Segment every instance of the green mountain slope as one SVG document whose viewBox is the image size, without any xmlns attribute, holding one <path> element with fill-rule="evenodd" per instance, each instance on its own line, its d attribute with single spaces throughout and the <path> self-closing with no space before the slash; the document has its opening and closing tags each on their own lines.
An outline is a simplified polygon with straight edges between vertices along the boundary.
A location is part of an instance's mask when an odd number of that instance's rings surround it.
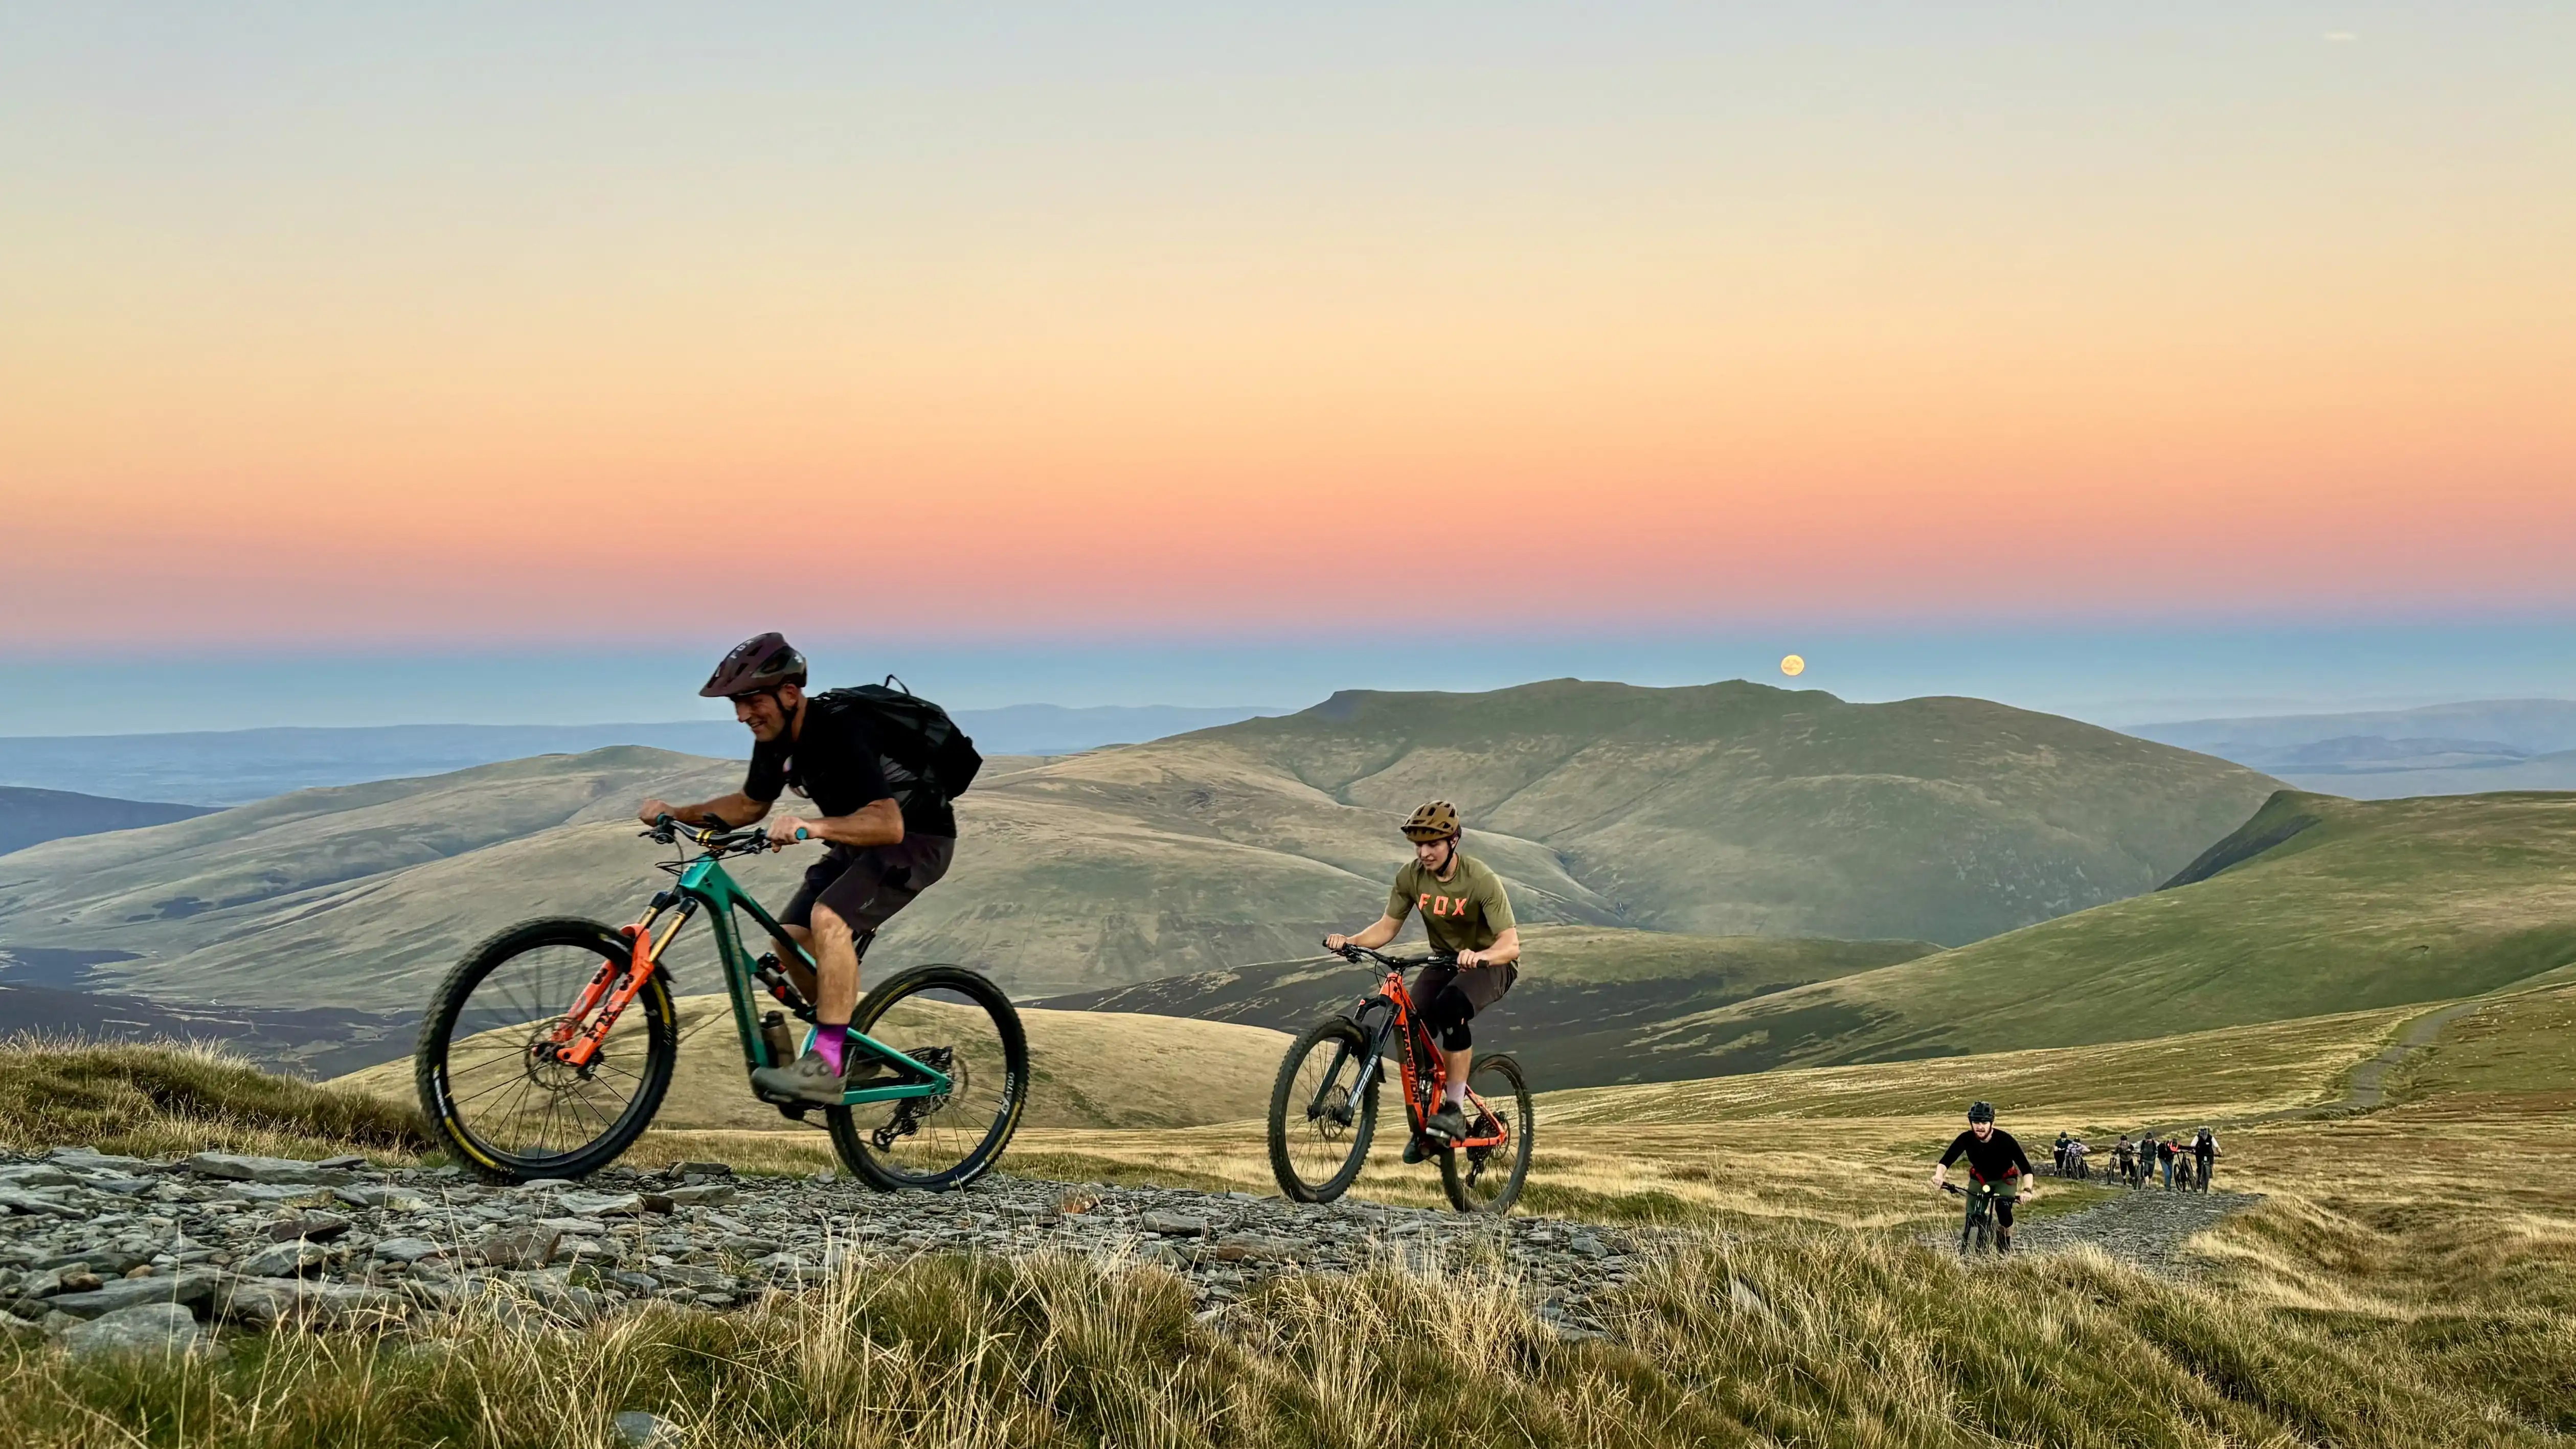
<svg viewBox="0 0 2576 1449">
<path fill-rule="evenodd" d="M 1661 1029 L 1669 1039 L 1706 1043 L 1719 1070 L 1742 1071 L 2126 1040 L 2472 995 L 2576 961 L 2576 794 L 2524 793 L 2365 802 L 2284 790 L 2165 889 L 1917 960 L 1676 1020 Z"/>
<path fill-rule="evenodd" d="M 1305 953 L 1322 930 L 1366 922 L 1405 852 L 1394 819 L 1427 797 L 1456 800 L 1472 826 L 1468 846 L 1506 875 L 1523 919 L 1731 935 L 1967 941 L 2153 888 L 2258 805 L 2277 783 L 2243 768 L 2051 716 L 1961 698 L 1862 704 L 1740 682 L 1667 690 L 1563 680 L 1477 695 L 1346 693 L 1306 711 L 1053 762 L 980 794 L 978 825 L 1014 837 L 1007 851 L 974 841 L 973 889 L 924 897 L 941 939 L 988 960 L 1011 953 L 1045 978 L 1093 987 Z"/>
<path fill-rule="evenodd" d="M 1737 682 L 1682 690 L 1557 681 L 1479 695 L 1345 694 L 1305 712 L 1057 760 L 998 760 L 959 804 L 964 839 L 953 871 L 880 936 L 876 961 L 952 959 L 984 967 L 1023 996 L 1076 991 L 1303 955 L 1323 932 L 1371 920 L 1407 847 L 1393 828 L 1400 814 L 1431 795 L 1458 800 L 1473 825 L 1468 846 L 1504 875 L 1522 920 L 1716 934 L 1962 942 L 2153 888 L 2259 803 L 2273 783 L 2239 767 L 2054 717 L 1956 698 L 1864 705 Z M 497 925 L 538 912 L 628 918 L 659 879 L 625 817 L 638 797 L 715 794 L 739 781 L 741 765 L 628 746 L 380 784 L 297 793 L 188 822 L 0 856 L 0 945 L 137 952 L 99 974 L 110 989 L 244 1004 L 414 1007 L 438 972 Z M 800 850 L 739 872 L 766 900 L 783 898 L 811 854 Z M 684 984 L 711 979 L 683 954 Z"/>
<path fill-rule="evenodd" d="M 1524 969 L 1509 995 L 1475 1020 L 1477 1039 L 1489 1049 L 1514 1051 L 1542 1089 L 1680 1080 L 1706 1075 L 1713 1068 L 1685 1044 L 1644 1045 L 1659 1023 L 1806 983 L 1828 980 L 1923 956 L 1939 948 L 1921 942 L 1851 942 L 1798 938 L 1717 938 L 1600 927 L 1555 926 L 1526 931 Z M 1070 1010 L 1183 1017 L 1296 1031 L 1376 990 L 1377 970 L 1325 956 L 1158 979 L 1112 990 L 1050 998 L 1037 1005 Z"/>
</svg>

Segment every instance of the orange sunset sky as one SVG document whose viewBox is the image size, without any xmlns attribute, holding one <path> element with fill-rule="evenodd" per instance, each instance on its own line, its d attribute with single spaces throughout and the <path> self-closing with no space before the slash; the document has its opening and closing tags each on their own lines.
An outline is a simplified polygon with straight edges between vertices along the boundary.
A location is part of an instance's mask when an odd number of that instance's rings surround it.
<svg viewBox="0 0 2576 1449">
<path fill-rule="evenodd" d="M 2576 8 L 2541 5 L 1623 7 L 1178 7 L 11 7 L 0 12 L 0 652 L 649 635 L 692 573 L 771 574 L 774 597 L 720 608 L 707 627 L 847 628 L 857 617 L 961 634 L 1364 627 L 1414 581 L 1455 576 L 1485 621 L 2151 617 L 2486 610 L 2565 615 L 2576 582 Z"/>
</svg>

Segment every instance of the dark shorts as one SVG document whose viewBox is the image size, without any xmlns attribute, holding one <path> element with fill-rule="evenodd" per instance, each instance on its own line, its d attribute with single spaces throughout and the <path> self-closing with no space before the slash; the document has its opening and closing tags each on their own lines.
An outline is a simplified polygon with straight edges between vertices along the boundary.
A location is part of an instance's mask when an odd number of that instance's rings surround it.
<svg viewBox="0 0 2576 1449">
<path fill-rule="evenodd" d="M 908 835 L 898 844 L 854 849 L 834 844 L 806 873 L 802 885 L 777 918 L 782 925 L 810 928 L 813 908 L 818 904 L 828 907 L 859 936 L 876 929 L 946 873 L 957 846 L 953 836 Z"/>
<path fill-rule="evenodd" d="M 1446 988 L 1454 985 L 1474 1012 L 1481 1012 L 1500 1000 L 1517 979 L 1516 962 L 1502 965 L 1471 968 L 1463 971 L 1451 966 L 1435 964 L 1422 967 L 1410 989 L 1416 1008 L 1428 1010 Z"/>
</svg>

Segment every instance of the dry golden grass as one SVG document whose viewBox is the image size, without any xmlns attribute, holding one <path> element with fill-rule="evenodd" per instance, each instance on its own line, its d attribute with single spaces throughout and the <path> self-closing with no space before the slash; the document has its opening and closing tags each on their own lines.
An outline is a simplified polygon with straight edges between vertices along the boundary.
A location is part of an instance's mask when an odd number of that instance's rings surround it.
<svg viewBox="0 0 2576 1449">
<path fill-rule="evenodd" d="M 1672 1251 L 1606 1308 L 1607 1340 L 1569 1343 L 1545 1329 L 1499 1276 L 1286 1279 L 1211 1321 L 1172 1278 L 1116 1262 L 931 1259 L 846 1278 L 828 1291 L 724 1316 L 657 1309 L 583 1329 L 502 1313 L 466 1320 L 427 1344 L 296 1333 L 241 1347 L 226 1365 L 73 1362 L 23 1336 L 0 1348 L 8 1439 L 43 1449 L 157 1443 L 227 1446 L 604 1444 L 613 1411 L 644 1408 L 673 1419 L 695 1445 L 1236 1446 L 1863 1444 L 2542 1444 L 2576 1433 L 2576 1156 L 2560 1148 L 2576 1125 L 2576 989 L 2499 999 L 2462 1020 L 2396 1077 L 2393 1106 L 2356 1116 L 2261 1120 L 2285 1107 L 2334 1101 L 2345 1073 L 2395 1034 L 2401 1014 L 2377 1013 L 2122 1048 L 1796 1073 L 1661 1095 L 1619 1088 L 1547 1099 L 1532 1205 L 1589 1215 L 1696 1220 L 1714 1229 Z M 1982 1086 L 2041 1139 L 2056 1126 L 2212 1117 L 2225 1132 L 2221 1182 L 2272 1195 L 2194 1242 L 2191 1274 L 2146 1274 L 2082 1250 L 1971 1270 L 1914 1240 L 1913 1219 L 1947 1213 L 1920 1185 L 1929 1145 L 1947 1136 L 1961 1089 Z M 1168 1130 L 1032 1129 L 1009 1160 L 1025 1170 L 1266 1188 L 1258 1129 L 1244 1122 Z M 787 1130 L 653 1133 L 639 1156 L 726 1156 L 744 1166 L 822 1166 L 819 1134 Z M 1392 1134 L 1360 1185 L 1370 1196 L 1429 1203 L 1435 1176 L 1396 1164 Z"/>
</svg>

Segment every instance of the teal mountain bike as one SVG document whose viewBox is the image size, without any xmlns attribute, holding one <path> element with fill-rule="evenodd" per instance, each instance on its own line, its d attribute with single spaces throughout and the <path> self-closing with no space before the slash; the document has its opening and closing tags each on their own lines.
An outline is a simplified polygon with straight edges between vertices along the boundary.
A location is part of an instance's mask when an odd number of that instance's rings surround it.
<svg viewBox="0 0 2576 1449">
<path fill-rule="evenodd" d="M 644 836 L 682 849 L 679 859 L 661 864 L 677 881 L 654 895 L 639 922 L 621 928 L 563 916 L 525 921 L 488 938 L 446 976 L 430 1004 L 416 1051 L 415 1076 L 422 1109 L 438 1138 L 478 1177 L 498 1183 L 586 1176 L 619 1158 L 651 1124 L 680 1070 L 682 1031 L 666 952 L 689 921 L 704 914 L 712 928 L 745 1073 L 792 1060 L 812 1038 L 787 1025 L 790 1012 L 810 1024 L 813 1011 L 781 962 L 811 967 L 811 957 L 724 870 L 720 861 L 772 849 L 763 829 L 690 828 L 664 816 Z M 956 1190 L 991 1168 L 1009 1143 L 1022 1113 L 1030 1070 L 1023 1025 L 1005 992 L 978 972 L 956 965 L 922 965 L 901 971 L 866 993 L 851 1022 L 844 1099 L 821 1110 L 837 1155 L 853 1174 L 878 1189 Z M 774 949 L 754 959 L 736 915 L 747 915 Z M 755 982 L 786 1008 L 760 1017 Z M 773 1103 L 799 1121 L 812 1108 Z"/>
</svg>

